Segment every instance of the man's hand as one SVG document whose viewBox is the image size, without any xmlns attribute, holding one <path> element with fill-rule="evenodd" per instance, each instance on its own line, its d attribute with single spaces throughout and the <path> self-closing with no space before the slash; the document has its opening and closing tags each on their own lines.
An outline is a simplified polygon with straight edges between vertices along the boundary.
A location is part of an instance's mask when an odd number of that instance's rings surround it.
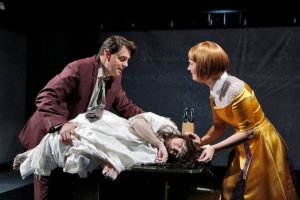
<svg viewBox="0 0 300 200">
<path fill-rule="evenodd" d="M 65 145 L 69 145 L 71 146 L 73 145 L 72 140 L 72 136 L 76 137 L 79 141 L 80 140 L 80 136 L 75 130 L 78 126 L 77 124 L 70 122 L 68 122 L 64 124 L 59 132 L 61 140 Z"/>
<path fill-rule="evenodd" d="M 168 158 L 168 153 L 166 148 L 164 144 L 163 143 L 162 141 L 159 146 L 157 156 L 155 160 L 155 163 L 158 164 L 165 164 L 167 162 Z"/>
</svg>

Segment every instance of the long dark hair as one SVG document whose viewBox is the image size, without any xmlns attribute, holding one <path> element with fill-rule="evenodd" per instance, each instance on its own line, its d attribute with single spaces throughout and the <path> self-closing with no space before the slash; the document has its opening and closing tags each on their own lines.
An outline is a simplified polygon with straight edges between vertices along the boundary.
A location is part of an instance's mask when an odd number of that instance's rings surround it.
<svg viewBox="0 0 300 200">
<path fill-rule="evenodd" d="M 173 156 L 169 154 L 169 157 L 168 162 L 173 164 L 182 165 L 186 167 L 192 168 L 196 168 L 198 165 L 198 164 L 196 160 L 200 154 L 201 152 L 199 149 L 194 146 L 192 140 L 181 135 L 175 134 L 171 132 L 165 132 L 160 130 L 159 132 L 159 136 L 158 137 L 162 139 L 164 142 L 164 144 L 171 139 L 176 138 L 181 138 L 186 141 L 185 142 L 186 152 L 182 158 L 178 159 Z"/>
</svg>

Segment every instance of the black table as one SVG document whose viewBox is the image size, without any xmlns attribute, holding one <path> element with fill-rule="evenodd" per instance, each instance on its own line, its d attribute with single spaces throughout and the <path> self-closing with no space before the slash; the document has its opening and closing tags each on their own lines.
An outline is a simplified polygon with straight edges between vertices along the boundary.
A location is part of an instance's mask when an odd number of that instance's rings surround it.
<svg viewBox="0 0 300 200">
<path fill-rule="evenodd" d="M 122 172 L 115 181 L 107 180 L 102 175 L 99 185 L 99 199 L 103 200 L 107 199 L 111 200 L 116 199 L 141 199 L 170 200 L 185 199 L 190 192 L 196 188 L 203 188 L 206 190 L 212 189 L 212 185 L 213 175 L 209 164 L 196 168 L 190 168 L 168 164 L 163 166 L 149 165 L 135 166 Z"/>
</svg>

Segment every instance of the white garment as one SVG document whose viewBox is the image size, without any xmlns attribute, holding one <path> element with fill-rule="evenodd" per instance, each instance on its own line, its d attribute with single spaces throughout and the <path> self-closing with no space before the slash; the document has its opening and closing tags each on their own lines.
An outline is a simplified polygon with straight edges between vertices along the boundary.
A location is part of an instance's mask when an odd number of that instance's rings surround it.
<svg viewBox="0 0 300 200">
<path fill-rule="evenodd" d="M 94 122 L 90 122 L 86 119 L 85 114 L 81 114 L 71 121 L 76 122 L 79 126 L 76 130 L 81 139 L 79 140 L 73 137 L 73 147 L 66 146 L 60 141 L 58 133 L 50 133 L 45 136 L 37 147 L 33 151 L 29 153 L 28 158 L 20 165 L 20 172 L 23 179 L 32 173 L 39 175 L 49 176 L 52 170 L 57 167 L 62 167 L 65 173 L 76 173 L 81 177 L 86 177 L 88 172 L 94 171 L 100 164 L 102 168 L 105 163 L 109 162 L 119 173 L 136 164 L 154 163 L 157 153 L 157 149 L 150 144 L 145 142 L 134 134 L 130 128 L 130 123 L 132 119 L 127 120 L 116 115 L 108 111 L 104 111 L 102 118 Z M 137 115 L 136 116 L 143 116 L 155 132 L 162 129 L 165 130 L 166 128 L 177 129 L 176 125 L 166 118 L 162 117 L 150 112 Z"/>
<path fill-rule="evenodd" d="M 242 91 L 244 87 L 244 82 L 241 80 L 233 76 L 228 75 L 226 71 L 225 71 L 216 82 L 211 91 L 210 92 L 211 95 L 214 99 L 215 106 L 218 108 L 222 108 L 232 103 L 232 102 L 241 91 L 242 93 Z M 225 95 L 220 98 L 220 96 L 222 92 L 222 90 L 225 90 Z M 228 84 L 228 88 L 227 89 L 224 85 L 226 80 L 227 84 Z"/>
<path fill-rule="evenodd" d="M 220 94 L 224 83 L 228 76 L 227 72 L 225 71 L 219 78 L 215 83 L 212 89 L 213 90 L 210 90 L 211 95 L 214 97 L 219 97 Z"/>
</svg>

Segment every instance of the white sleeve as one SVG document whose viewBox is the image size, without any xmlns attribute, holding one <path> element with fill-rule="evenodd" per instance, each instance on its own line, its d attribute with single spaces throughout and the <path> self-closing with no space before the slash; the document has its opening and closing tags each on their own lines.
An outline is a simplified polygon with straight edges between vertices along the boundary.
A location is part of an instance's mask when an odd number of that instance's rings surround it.
<svg viewBox="0 0 300 200">
<path fill-rule="evenodd" d="M 175 123 L 168 118 L 164 117 L 161 116 L 151 112 L 146 112 L 134 116 L 134 117 L 129 118 L 129 125 L 137 118 L 143 118 L 147 121 L 154 132 L 156 133 L 160 130 L 167 132 L 173 132 L 177 134 L 180 134 L 178 128 Z"/>
</svg>

